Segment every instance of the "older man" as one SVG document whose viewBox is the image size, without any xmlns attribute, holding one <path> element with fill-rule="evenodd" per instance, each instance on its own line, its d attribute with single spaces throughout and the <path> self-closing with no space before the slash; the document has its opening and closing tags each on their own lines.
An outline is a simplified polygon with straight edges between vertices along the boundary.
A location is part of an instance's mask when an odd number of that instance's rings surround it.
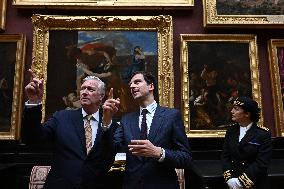
<svg viewBox="0 0 284 189">
<path fill-rule="evenodd" d="M 41 124 L 41 104 L 43 89 L 42 84 L 42 80 L 36 78 L 32 70 L 29 70 L 32 76 L 31 81 L 25 88 L 28 99 L 24 113 L 24 126 L 41 139 L 48 140 L 53 145 L 53 160 L 50 171 L 44 186 L 45 189 L 70 189 L 87 188 L 98 189 L 103 188 L 103 179 L 113 162 L 113 152 L 110 151 L 113 138 L 112 128 L 112 124 L 108 130 L 104 130 L 102 123 L 103 112 L 99 110 L 105 95 L 105 84 L 99 78 L 91 76 L 84 78 L 80 91 L 80 100 L 82 108 L 75 110 L 64 110 L 56 112 L 47 122 Z M 108 115 L 111 115 L 117 111 L 117 108 L 113 108 L 111 111 L 107 110 Z M 115 101 L 119 105 L 119 98 Z"/>
</svg>

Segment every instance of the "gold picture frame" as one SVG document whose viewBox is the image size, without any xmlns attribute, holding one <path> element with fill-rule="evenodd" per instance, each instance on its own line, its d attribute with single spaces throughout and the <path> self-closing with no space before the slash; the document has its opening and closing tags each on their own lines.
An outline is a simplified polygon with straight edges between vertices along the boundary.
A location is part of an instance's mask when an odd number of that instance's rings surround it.
<svg viewBox="0 0 284 189">
<path fill-rule="evenodd" d="M 26 40 L 25 36 L 22 34 L 15 34 L 7 35 L 9 34 L 0 35 L 0 54 L 1 60 L 0 83 L 0 133 L 0 140 L 18 140 L 20 137 L 20 131 L 22 115 L 22 109 L 23 87 L 23 77 L 24 73 Z"/>
<path fill-rule="evenodd" d="M 284 28 L 284 7 L 283 2 L 281 5 L 275 4 L 280 1 L 270 1 L 271 5 L 263 5 L 260 3 L 265 3 L 265 1 L 259 1 L 259 3 L 256 1 L 234 1 L 212 0 L 203 0 L 203 10 L 204 14 L 203 19 L 203 23 L 204 27 L 249 27 L 253 28 L 257 27 L 262 28 Z"/>
<path fill-rule="evenodd" d="M 188 137 L 224 137 L 227 128 L 232 125 L 230 112 L 232 105 L 230 102 L 237 96 L 250 96 L 258 102 L 260 107 L 262 106 L 258 68 L 257 48 L 255 35 L 221 34 L 181 34 L 181 73 L 182 99 L 181 99 L 184 122 Z M 263 125 L 263 117 L 258 124 Z"/>
<path fill-rule="evenodd" d="M 109 0 L 54 0 L 13 0 L 13 5 L 14 5 L 20 8 L 29 8 L 33 7 L 44 8 L 67 9 L 65 8 L 72 9 L 128 9 L 184 9 L 193 8 L 194 4 L 194 0 L 154 0 L 156 1 L 150 0 L 144 0 L 140 1 L 132 0 L 115 0 L 117 1 Z"/>
<path fill-rule="evenodd" d="M 144 69 L 147 71 L 151 71 L 156 74 L 158 86 L 157 93 L 159 104 L 170 107 L 174 107 L 174 85 L 172 51 L 173 40 L 172 27 L 172 17 L 167 15 L 153 16 L 63 16 L 41 15 L 32 15 L 33 31 L 33 41 L 32 68 L 37 76 L 44 79 L 43 107 L 42 109 L 43 121 L 51 115 L 54 111 L 66 107 L 59 104 L 62 103 L 62 96 L 76 89 L 78 78 L 79 69 L 82 62 L 87 65 L 87 60 L 78 59 L 78 56 L 70 56 L 69 48 L 76 46 L 79 51 L 92 60 L 97 60 L 90 51 L 90 46 L 94 52 L 94 46 L 100 45 L 106 47 L 112 46 L 111 48 L 115 55 L 110 55 L 108 51 L 101 50 L 107 53 L 112 66 L 117 68 L 112 70 L 112 75 L 119 75 L 115 80 L 114 93 L 114 97 L 120 97 L 121 103 L 129 90 L 127 82 L 120 82 L 129 72 L 129 62 L 132 62 L 133 56 L 127 52 L 132 52 L 132 48 L 136 48 L 140 45 L 145 48 L 145 57 L 146 61 Z M 131 103 L 132 98 L 127 98 L 125 107 L 133 107 L 134 103 L 127 106 L 127 103 Z M 116 86 L 122 86 L 116 91 L 120 91 L 115 96 Z M 75 61 L 67 57 L 77 57 Z M 105 82 L 111 86 L 110 79 Z M 64 89 L 59 85 L 62 80 Z M 154 49 L 147 50 L 150 45 Z M 123 104 L 119 110 L 123 111 Z M 89 51 L 85 50 L 89 47 Z M 105 61 L 107 57 L 103 57 Z M 126 85 L 127 88 L 122 88 Z M 123 90 L 123 95 L 120 94 Z M 117 70 L 116 74 L 113 73 Z M 147 37 L 154 36 L 150 38 Z"/>
<path fill-rule="evenodd" d="M 283 60 L 284 52 L 284 39 L 272 39 L 268 41 L 269 62 L 270 64 L 270 72 L 271 84 L 273 99 L 273 105 L 275 122 L 276 130 L 276 136 L 284 137 L 284 105 L 283 107 L 284 100 L 284 64 Z"/>
<path fill-rule="evenodd" d="M 5 30 L 6 18 L 7 2 L 7 0 L 2 0 L 0 3 L 0 30 Z"/>
</svg>

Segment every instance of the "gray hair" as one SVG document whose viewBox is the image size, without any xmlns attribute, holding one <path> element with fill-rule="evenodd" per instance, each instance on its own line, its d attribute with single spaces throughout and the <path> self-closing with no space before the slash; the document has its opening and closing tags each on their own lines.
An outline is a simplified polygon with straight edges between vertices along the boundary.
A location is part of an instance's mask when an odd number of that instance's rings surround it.
<svg viewBox="0 0 284 189">
<path fill-rule="evenodd" d="M 83 81 L 84 82 L 90 80 L 94 80 L 98 82 L 98 87 L 100 91 L 101 94 L 104 95 L 105 95 L 105 83 L 99 78 L 95 76 L 88 76 L 84 78 Z"/>
</svg>

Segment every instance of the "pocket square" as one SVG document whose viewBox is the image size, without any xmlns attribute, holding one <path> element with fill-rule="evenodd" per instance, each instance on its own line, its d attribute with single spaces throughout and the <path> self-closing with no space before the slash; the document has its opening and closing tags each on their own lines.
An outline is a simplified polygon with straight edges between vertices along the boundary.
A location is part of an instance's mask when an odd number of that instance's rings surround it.
<svg viewBox="0 0 284 189">
<path fill-rule="evenodd" d="M 247 142 L 250 144 L 259 146 L 260 144 L 256 142 L 250 141 L 252 142 Z"/>
</svg>

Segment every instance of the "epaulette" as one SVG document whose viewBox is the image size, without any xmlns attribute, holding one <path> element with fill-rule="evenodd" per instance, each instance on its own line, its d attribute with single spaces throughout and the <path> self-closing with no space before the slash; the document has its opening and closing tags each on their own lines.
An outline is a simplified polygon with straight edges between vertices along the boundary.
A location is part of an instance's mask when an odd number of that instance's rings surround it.
<svg viewBox="0 0 284 189">
<path fill-rule="evenodd" d="M 230 127 L 232 127 L 238 125 L 238 123 L 231 123 L 227 125 Z"/>
<path fill-rule="evenodd" d="M 258 128 L 262 129 L 266 131 L 269 131 L 269 128 L 265 127 L 262 127 L 258 125 Z"/>
<path fill-rule="evenodd" d="M 269 128 L 265 127 L 259 127 L 267 131 L 269 131 Z"/>
</svg>

